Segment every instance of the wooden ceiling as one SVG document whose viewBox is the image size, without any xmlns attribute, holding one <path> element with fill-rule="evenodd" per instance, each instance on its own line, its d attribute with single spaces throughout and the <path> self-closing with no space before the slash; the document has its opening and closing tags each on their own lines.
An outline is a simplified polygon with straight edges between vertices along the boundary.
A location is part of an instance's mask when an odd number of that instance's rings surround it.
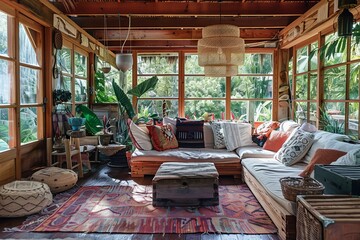
<svg viewBox="0 0 360 240">
<path fill-rule="evenodd" d="M 240 28 L 240 35 L 245 41 L 248 47 L 259 47 L 274 46 L 278 39 L 278 35 L 280 31 L 316 4 L 320 0 L 308 0 L 304 1 L 296 0 L 249 0 L 227 1 L 211 1 L 199 0 L 177 1 L 155 0 L 151 1 L 129 0 L 48 0 L 82 28 L 95 38 L 108 47 L 108 49 L 116 53 L 120 51 L 126 37 L 129 23 L 129 15 L 131 19 L 131 29 L 129 38 L 125 45 L 124 50 L 135 49 L 169 50 L 174 49 L 196 49 L 197 42 L 201 37 L 202 27 L 221 23 L 235 25 Z"/>
</svg>

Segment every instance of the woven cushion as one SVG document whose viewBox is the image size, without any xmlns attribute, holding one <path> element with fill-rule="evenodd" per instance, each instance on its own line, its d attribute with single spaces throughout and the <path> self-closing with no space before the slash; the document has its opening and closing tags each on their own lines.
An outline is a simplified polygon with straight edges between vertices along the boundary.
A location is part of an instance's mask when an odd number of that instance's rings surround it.
<svg viewBox="0 0 360 240">
<path fill-rule="evenodd" d="M 171 124 L 165 124 L 167 125 L 159 126 L 156 125 L 148 126 L 147 127 L 149 131 L 152 143 L 155 150 L 162 151 L 169 149 L 178 148 L 178 143 L 170 125 Z"/>
<path fill-rule="evenodd" d="M 224 134 L 221 122 L 212 122 L 211 125 L 213 131 L 214 139 L 214 147 L 215 149 L 219 149 L 226 148 L 225 143 Z"/>
<path fill-rule="evenodd" d="M 176 124 L 176 137 L 179 144 L 179 147 L 194 148 L 204 148 L 204 135 L 203 131 L 204 121 L 181 119 L 178 118 Z"/>
<path fill-rule="evenodd" d="M 314 135 L 313 133 L 306 132 L 298 128 L 291 135 L 286 141 L 283 145 L 281 149 L 276 153 L 275 158 L 276 159 L 281 162 L 287 166 L 290 166 L 302 160 L 302 159 L 305 155 L 313 143 Z"/>
<path fill-rule="evenodd" d="M 47 206 L 52 203 L 53 198 L 49 188 L 46 184 L 34 181 L 14 181 L 0 187 L 0 217 L 18 217 L 30 215 L 39 212 Z"/>
<path fill-rule="evenodd" d="M 31 176 L 30 180 L 46 183 L 49 187 L 52 193 L 56 193 L 61 192 L 67 190 L 71 188 L 76 184 L 78 179 L 78 175 L 72 170 L 68 169 L 64 169 L 56 167 L 49 167 L 40 170 L 36 172 Z"/>
</svg>

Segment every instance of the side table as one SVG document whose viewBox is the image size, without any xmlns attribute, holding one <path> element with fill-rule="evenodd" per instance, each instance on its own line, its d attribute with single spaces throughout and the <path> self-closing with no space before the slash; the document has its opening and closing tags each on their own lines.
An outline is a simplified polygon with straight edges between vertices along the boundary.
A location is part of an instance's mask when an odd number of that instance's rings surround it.
<svg viewBox="0 0 360 240">
<path fill-rule="evenodd" d="M 297 203 L 296 240 L 327 240 L 340 239 L 353 240 L 360 239 L 360 217 L 359 219 L 360 211 L 360 198 L 347 195 L 310 195 L 306 196 L 298 196 Z"/>
<path fill-rule="evenodd" d="M 126 155 L 126 145 L 112 144 L 110 144 L 105 146 L 103 145 L 98 145 L 97 147 L 100 153 L 105 155 L 105 156 L 109 157 L 110 160 L 108 164 L 109 167 L 128 167 Z"/>
</svg>

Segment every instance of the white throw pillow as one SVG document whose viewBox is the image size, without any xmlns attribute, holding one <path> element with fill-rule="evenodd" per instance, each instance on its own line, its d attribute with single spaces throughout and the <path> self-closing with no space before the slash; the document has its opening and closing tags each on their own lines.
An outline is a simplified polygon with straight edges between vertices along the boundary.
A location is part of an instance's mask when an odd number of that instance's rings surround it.
<svg viewBox="0 0 360 240">
<path fill-rule="evenodd" d="M 251 136 L 252 128 L 251 124 L 247 123 L 223 122 L 225 123 L 222 123 L 223 130 L 225 143 L 227 150 L 232 151 L 239 147 L 251 145 L 253 144 Z"/>
<path fill-rule="evenodd" d="M 317 130 L 316 126 L 315 126 L 311 124 L 306 122 L 307 123 L 303 123 L 300 128 L 301 130 L 313 133 L 315 133 Z"/>
<path fill-rule="evenodd" d="M 129 120 L 129 133 L 133 143 L 135 146 L 137 148 L 141 150 L 152 150 L 153 148 L 149 134 L 149 132 L 147 128 L 145 126 L 144 128 L 140 127 L 133 122 L 134 121 Z"/>
<path fill-rule="evenodd" d="M 226 147 L 225 145 L 224 134 L 221 122 L 212 122 L 211 125 L 214 137 L 214 148 L 217 149 L 221 149 Z"/>
<path fill-rule="evenodd" d="M 314 140 L 314 135 L 315 134 L 304 131 L 299 128 L 295 129 L 283 145 L 280 150 L 276 153 L 275 158 L 277 160 L 281 162 L 286 166 L 290 166 L 302 160 L 302 159 L 310 148 Z"/>
<path fill-rule="evenodd" d="M 331 165 L 360 165 L 360 145 L 359 148 L 355 149 L 354 149 L 350 151 L 345 155 L 341 157 L 334 162 L 331 163 Z"/>
</svg>

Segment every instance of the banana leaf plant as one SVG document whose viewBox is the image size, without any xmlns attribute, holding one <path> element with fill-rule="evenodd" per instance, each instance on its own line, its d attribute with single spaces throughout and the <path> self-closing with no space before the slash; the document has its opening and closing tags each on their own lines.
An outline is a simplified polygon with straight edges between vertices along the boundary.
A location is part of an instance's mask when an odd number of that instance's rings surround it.
<svg viewBox="0 0 360 240">
<path fill-rule="evenodd" d="M 95 113 L 85 105 L 77 105 L 75 109 L 76 112 L 82 117 L 86 119 L 85 126 L 86 131 L 87 129 L 88 134 L 92 135 L 96 135 L 98 132 L 102 131 L 103 127 L 102 126 L 103 124 Z"/>
</svg>

